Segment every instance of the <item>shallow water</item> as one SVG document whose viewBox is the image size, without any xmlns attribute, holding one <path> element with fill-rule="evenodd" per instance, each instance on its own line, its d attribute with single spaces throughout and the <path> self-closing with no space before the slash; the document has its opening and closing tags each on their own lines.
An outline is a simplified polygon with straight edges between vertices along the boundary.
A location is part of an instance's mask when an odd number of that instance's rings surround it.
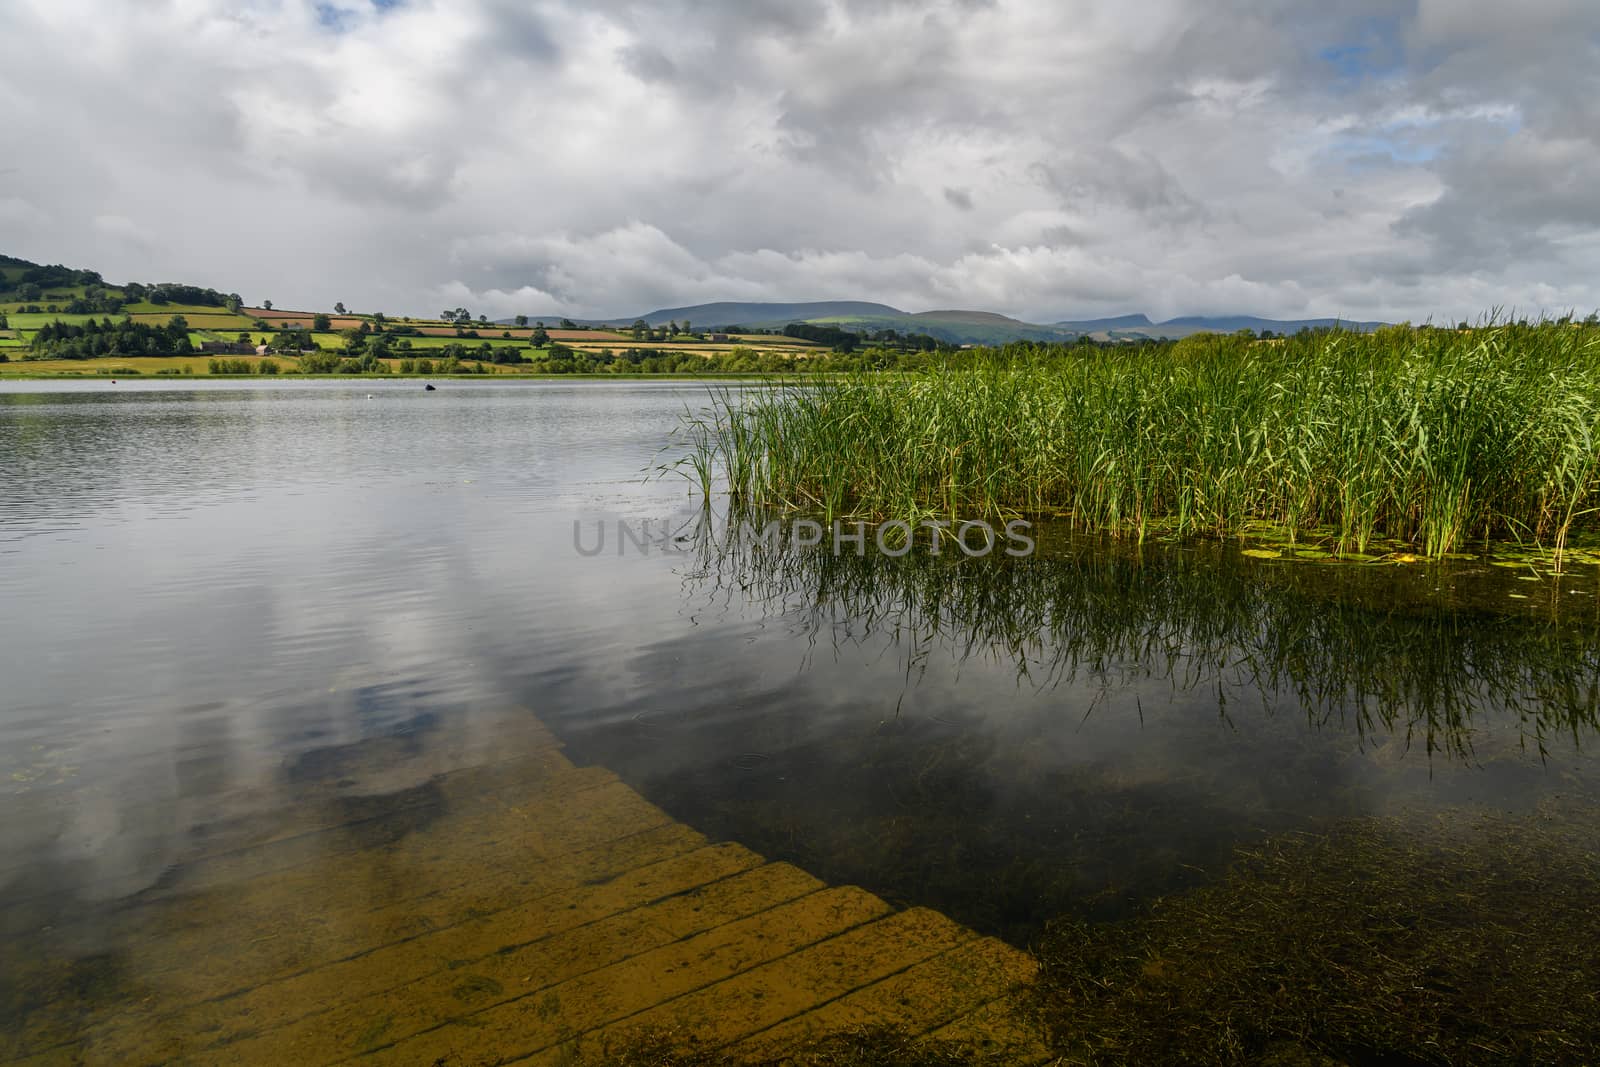
<svg viewBox="0 0 1600 1067">
<path fill-rule="evenodd" d="M 680 478 L 648 478 L 685 406 L 699 407 L 706 390 L 687 384 L 450 383 L 426 395 L 418 383 L 6 383 L 0 403 L 0 909 L 14 945 L 70 922 L 74 995 L 100 1009 L 132 995 L 127 956 L 139 956 L 116 917 L 241 843 L 275 835 L 313 799 L 371 820 L 372 838 L 340 843 L 371 857 L 373 883 L 329 892 L 351 921 L 392 896 L 383 851 L 467 793 L 435 794 L 436 776 L 511 763 L 540 750 L 527 715 L 553 730 L 576 762 L 608 768 L 689 827 L 903 904 L 927 904 L 978 930 L 1025 944 L 1055 915 L 1118 918 L 1156 895 L 1215 880 L 1237 846 L 1366 814 L 1430 821 L 1446 813 L 1529 813 L 1554 800 L 1594 812 L 1596 685 L 1600 670 L 1592 572 L 1540 584 L 1469 565 L 1392 571 L 1262 563 L 1217 545 L 1135 550 L 1052 534 L 1036 559 L 878 559 L 728 545 L 726 523 L 704 520 Z M 0 961 L 2 1027 L 21 1033 L 38 1004 L 15 990 L 35 980 L 17 952 Z M 675 549 L 618 547 L 617 523 L 649 520 Z M 206 946 L 206 913 L 193 914 L 188 943 Z"/>
</svg>

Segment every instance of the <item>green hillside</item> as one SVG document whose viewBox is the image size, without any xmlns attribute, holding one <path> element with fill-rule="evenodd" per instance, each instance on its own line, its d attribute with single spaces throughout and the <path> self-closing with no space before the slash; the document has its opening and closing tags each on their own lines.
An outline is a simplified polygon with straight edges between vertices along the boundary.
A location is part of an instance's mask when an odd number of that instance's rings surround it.
<svg viewBox="0 0 1600 1067">
<path fill-rule="evenodd" d="M 874 331 L 893 329 L 903 333 L 925 334 L 953 344 L 1000 344 L 1016 340 L 1049 341 L 1071 341 L 1079 335 L 1075 332 L 1055 327 L 1030 324 L 991 313 L 946 311 L 888 316 L 837 316 L 806 320 L 817 325 L 831 325 L 858 331 Z M 780 328 L 784 323 L 754 324 L 764 328 Z"/>
</svg>

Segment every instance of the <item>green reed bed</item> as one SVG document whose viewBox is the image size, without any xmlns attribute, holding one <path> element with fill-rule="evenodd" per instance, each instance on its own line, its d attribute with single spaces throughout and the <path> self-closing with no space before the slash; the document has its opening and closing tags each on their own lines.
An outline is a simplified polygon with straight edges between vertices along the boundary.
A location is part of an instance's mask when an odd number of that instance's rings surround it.
<svg viewBox="0 0 1600 1067">
<path fill-rule="evenodd" d="M 709 410 L 689 419 L 689 472 L 707 495 L 723 484 L 739 502 L 843 518 L 972 519 L 1031 514 L 1060 515 L 1079 528 L 1128 535 L 1233 535 L 1249 523 L 1271 522 L 1293 538 L 1316 535 L 1340 553 L 1364 552 L 1374 540 L 1399 540 L 1435 557 L 1485 539 L 1530 540 L 1560 549 L 1570 531 L 1593 525 L 1600 503 L 1600 330 L 1560 323 L 1461 330 L 1397 327 L 1368 335 L 1334 332 L 1266 342 L 1231 336 L 1198 336 L 1173 345 L 1119 349 L 1014 347 L 959 354 L 928 373 L 869 373 L 721 394 Z"/>
</svg>

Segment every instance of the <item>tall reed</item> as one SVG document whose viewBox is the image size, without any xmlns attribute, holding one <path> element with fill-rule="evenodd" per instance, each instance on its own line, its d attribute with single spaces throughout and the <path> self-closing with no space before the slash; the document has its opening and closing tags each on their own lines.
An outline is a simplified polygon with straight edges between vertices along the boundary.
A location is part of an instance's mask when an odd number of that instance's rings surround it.
<svg viewBox="0 0 1600 1067">
<path fill-rule="evenodd" d="M 1363 553 L 1375 539 L 1398 540 L 1435 557 L 1490 537 L 1536 541 L 1562 547 L 1573 530 L 1595 525 L 1600 490 L 1600 330 L 1564 323 L 1497 325 L 1470 331 L 1396 327 L 1365 335 L 1338 331 L 1267 342 L 1205 334 L 1172 345 L 1124 349 L 1014 347 L 963 353 L 924 373 L 869 373 L 721 393 L 707 411 L 688 420 L 697 483 L 709 494 L 715 481 L 743 503 L 837 517 L 963 519 L 1051 513 L 1081 528 L 1143 538 L 1151 533 L 1230 536 L 1253 523 L 1270 523 L 1294 538 L 1315 532 L 1342 553 Z"/>
</svg>

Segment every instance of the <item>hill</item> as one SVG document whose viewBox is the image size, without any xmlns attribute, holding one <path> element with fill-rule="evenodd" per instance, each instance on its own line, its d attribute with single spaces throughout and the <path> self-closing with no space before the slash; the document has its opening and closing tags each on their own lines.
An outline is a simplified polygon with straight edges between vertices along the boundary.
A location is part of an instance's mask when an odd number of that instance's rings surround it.
<svg viewBox="0 0 1600 1067">
<path fill-rule="evenodd" d="M 640 316 L 650 326 L 660 326 L 672 321 L 689 321 L 694 325 L 709 328 L 735 325 L 758 326 L 817 321 L 843 316 L 904 316 L 904 312 L 887 305 L 857 301 L 825 301 L 802 303 L 769 303 L 723 302 L 656 310 Z M 614 320 L 626 326 L 635 319 Z"/>
<path fill-rule="evenodd" d="M 885 304 L 860 301 L 828 301 L 793 303 L 721 302 L 653 310 L 645 313 L 601 319 L 573 320 L 580 325 L 612 324 L 626 326 L 639 319 L 652 327 L 687 321 L 700 330 L 733 327 L 778 331 L 791 324 L 831 325 L 850 330 L 872 332 L 890 329 L 903 333 L 924 334 L 956 344 L 984 344 L 1026 339 L 1044 341 L 1071 340 L 1078 334 L 1051 326 L 1030 324 L 997 313 L 963 310 L 938 310 L 912 314 Z M 561 315 L 532 316 L 528 318 L 549 323 L 561 320 Z"/>
<path fill-rule="evenodd" d="M 957 311 L 938 311 L 925 313 L 867 316 L 838 316 L 809 320 L 820 325 L 832 325 L 859 331 L 877 331 L 891 329 L 904 333 L 924 334 L 955 344 L 1000 344 L 1017 340 L 1044 341 L 1073 341 L 1079 334 L 1052 326 L 1034 325 L 994 313 Z"/>
<path fill-rule="evenodd" d="M 998 313 L 966 309 L 939 309 L 912 313 L 878 302 L 838 300 L 803 302 L 717 302 L 657 309 L 643 314 L 577 321 L 583 327 L 611 324 L 625 328 L 641 318 L 651 328 L 687 322 L 702 331 L 738 326 L 776 332 L 791 324 L 830 326 L 866 334 L 890 330 L 903 334 L 922 334 L 956 345 L 1002 344 L 1011 341 L 1061 342 L 1088 336 L 1098 340 L 1178 339 L 1199 332 L 1233 333 L 1243 329 L 1281 334 L 1336 325 L 1366 333 L 1384 324 L 1376 322 L 1343 322 L 1329 318 L 1277 320 L 1241 315 L 1177 317 L 1157 324 L 1141 313 L 1082 320 L 1063 319 L 1045 324 L 1028 322 Z M 0 308 L 71 314 L 107 314 L 121 310 L 154 314 L 169 310 L 209 314 L 191 324 L 204 329 L 248 329 L 263 313 L 242 308 L 240 297 L 192 285 L 157 283 L 110 285 L 97 272 L 37 264 L 0 254 Z M 552 326 L 563 319 L 560 315 L 528 316 Z M 339 326 L 354 326 L 355 320 L 344 317 Z M 513 321 L 505 318 L 494 325 L 504 327 Z"/>
<path fill-rule="evenodd" d="M 1136 330 L 1154 325 L 1144 313 L 1133 314 L 1088 320 L 1068 321 L 1058 321 L 1053 325 L 1086 333 L 1115 330 Z"/>
<path fill-rule="evenodd" d="M 1269 330 L 1277 334 L 1293 334 L 1302 330 L 1337 326 L 1360 332 L 1369 332 L 1387 324 L 1380 322 L 1347 321 L 1331 318 L 1277 320 L 1248 316 L 1183 316 L 1154 324 L 1144 313 L 1089 320 L 1063 320 L 1055 323 L 1056 327 L 1105 339 L 1169 338 L 1177 339 L 1201 332 L 1232 333 L 1247 329 L 1260 333 Z"/>
<path fill-rule="evenodd" d="M 1070 341 L 1085 335 L 1101 340 L 1177 339 L 1201 332 L 1233 333 L 1245 328 L 1288 335 L 1304 329 L 1339 325 L 1365 333 L 1384 324 L 1375 322 L 1341 322 L 1335 319 L 1276 320 L 1249 316 L 1187 316 L 1156 323 L 1142 313 L 1083 320 L 1063 320 L 1042 325 L 991 312 L 961 309 L 943 309 L 912 313 L 883 304 L 855 301 L 800 303 L 758 303 L 724 302 L 663 309 L 603 321 L 625 325 L 641 318 L 652 327 L 687 320 L 700 330 L 736 326 L 775 331 L 794 323 L 828 325 L 864 333 L 892 329 L 902 333 L 925 334 L 955 344 L 999 344 L 1020 340 L 1047 342 Z"/>
</svg>

